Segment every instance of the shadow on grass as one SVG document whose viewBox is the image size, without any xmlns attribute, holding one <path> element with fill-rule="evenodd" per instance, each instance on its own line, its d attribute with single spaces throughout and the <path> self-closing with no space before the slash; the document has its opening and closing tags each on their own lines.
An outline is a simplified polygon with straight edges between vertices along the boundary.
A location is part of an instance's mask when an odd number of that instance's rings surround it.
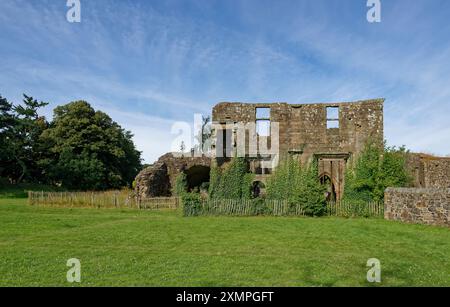
<svg viewBox="0 0 450 307">
<path fill-rule="evenodd" d="M 4 181 L 0 181 L 0 198 L 10 198 L 14 199 L 27 198 L 28 196 L 28 191 L 44 191 L 53 192 L 64 191 L 63 189 L 53 186 L 36 184 L 24 183 L 13 185 L 14 184 L 5 183 Z"/>
</svg>

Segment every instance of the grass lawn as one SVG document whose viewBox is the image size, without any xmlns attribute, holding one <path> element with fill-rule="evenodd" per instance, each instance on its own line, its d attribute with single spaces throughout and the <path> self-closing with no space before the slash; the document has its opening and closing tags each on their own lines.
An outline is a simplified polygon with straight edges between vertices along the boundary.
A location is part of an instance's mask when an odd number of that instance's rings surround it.
<svg viewBox="0 0 450 307">
<path fill-rule="evenodd" d="M 409 225 L 377 219 L 299 218 L 256 217 L 249 218 L 217 217 L 183 218 L 175 212 L 153 211 L 35 208 L 27 206 L 25 198 L 2 198 L 0 202 L 0 286 L 73 286 L 66 281 L 66 263 L 69 258 L 77 258 L 81 260 L 82 286 L 312 286 L 372 286 L 366 280 L 366 263 L 369 258 L 379 258 L 382 266 L 382 286 L 450 286 L 450 229 L 417 225 Z"/>
</svg>

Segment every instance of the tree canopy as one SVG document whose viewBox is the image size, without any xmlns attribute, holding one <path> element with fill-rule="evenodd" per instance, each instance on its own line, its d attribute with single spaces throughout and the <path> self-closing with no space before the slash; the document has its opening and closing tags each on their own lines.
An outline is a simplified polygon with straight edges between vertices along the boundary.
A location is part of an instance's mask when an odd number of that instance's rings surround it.
<svg viewBox="0 0 450 307">
<path fill-rule="evenodd" d="M 142 167 L 140 158 L 141 152 L 137 151 L 132 140 L 133 135 L 111 119 L 106 113 L 94 110 L 87 101 L 76 101 L 54 108 L 54 118 L 49 124 L 45 118 L 38 115 L 38 109 L 48 104 L 39 102 L 31 97 L 24 95 L 23 103 L 19 105 L 14 105 L 0 96 L 0 176 L 8 178 L 11 183 L 18 183 L 24 180 L 31 182 L 48 183 L 62 186 L 71 189 L 108 189 L 131 185 L 136 175 Z"/>
</svg>

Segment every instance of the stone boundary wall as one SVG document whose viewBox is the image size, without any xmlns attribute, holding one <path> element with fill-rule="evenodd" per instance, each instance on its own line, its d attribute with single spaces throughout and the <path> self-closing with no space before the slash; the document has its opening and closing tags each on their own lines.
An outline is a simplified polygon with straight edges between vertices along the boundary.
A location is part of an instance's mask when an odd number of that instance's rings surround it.
<svg viewBox="0 0 450 307">
<path fill-rule="evenodd" d="M 450 188 L 450 158 L 441 158 L 439 159 L 424 159 L 423 163 L 425 187 L 435 187 Z"/>
<path fill-rule="evenodd" d="M 385 219 L 390 220 L 394 220 L 411 223 L 418 223 L 431 225 L 450 226 L 450 188 L 388 188 L 385 192 Z"/>
</svg>

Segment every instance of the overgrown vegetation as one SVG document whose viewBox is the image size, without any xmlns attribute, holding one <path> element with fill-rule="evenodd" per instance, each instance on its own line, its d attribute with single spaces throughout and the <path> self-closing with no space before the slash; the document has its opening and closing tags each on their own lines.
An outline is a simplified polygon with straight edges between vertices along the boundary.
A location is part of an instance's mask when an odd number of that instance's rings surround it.
<svg viewBox="0 0 450 307">
<path fill-rule="evenodd" d="M 106 114 L 100 111 L 95 111 L 86 101 L 77 101 L 55 108 L 53 121 L 49 122 L 43 117 L 38 115 L 38 110 L 49 103 L 39 102 L 31 97 L 24 95 L 23 104 L 15 105 L 0 96 L 0 177 L 6 178 L 10 183 L 17 184 L 22 182 L 53 185 L 71 189 L 93 189 L 97 190 L 119 188 L 123 186 L 131 186 L 133 179 L 141 168 L 141 158 L 132 141 L 132 134 L 122 128 Z"/>
<path fill-rule="evenodd" d="M 304 211 L 306 215 L 316 216 L 320 216 L 324 214 L 326 210 L 325 187 L 320 184 L 318 177 L 317 163 L 314 161 L 305 166 L 300 164 L 302 163 L 290 157 L 280 163 L 278 167 L 268 180 L 267 185 L 267 197 L 270 199 L 286 199 L 293 209 L 299 205 Z"/>
<path fill-rule="evenodd" d="M 291 203 L 287 200 L 277 200 L 264 198 L 244 199 L 213 199 L 201 198 L 195 194 L 187 194 L 187 197 L 182 196 L 183 212 L 184 216 L 207 216 L 211 215 L 222 216 L 298 216 L 312 215 L 307 213 L 301 204 Z M 382 217 L 384 212 L 384 204 L 371 202 L 367 203 L 358 203 L 342 201 L 338 202 L 327 202 L 325 215 L 331 216 L 350 217 L 363 217 L 367 218 L 376 217 Z"/>
<path fill-rule="evenodd" d="M 216 166 L 212 166 L 210 174 L 209 197 L 212 199 L 250 199 L 252 195 L 252 184 L 254 175 L 248 172 L 248 165 L 246 160 L 241 157 L 236 157 L 227 165 L 223 169 Z"/>
<path fill-rule="evenodd" d="M 181 195 L 182 208 L 183 212 L 183 216 L 196 216 L 200 214 L 201 213 L 202 205 L 202 199 L 200 194 L 196 193 L 185 193 Z"/>
<path fill-rule="evenodd" d="M 405 187 L 410 185 L 412 180 L 406 168 L 406 159 L 408 152 L 404 146 L 399 148 L 385 146 L 381 147 L 372 142 L 368 142 L 361 153 L 354 166 L 351 165 L 346 169 L 344 199 L 349 200 L 365 202 L 370 201 L 382 201 L 384 198 L 384 192 L 387 187 Z"/>
<path fill-rule="evenodd" d="M 175 185 L 173 189 L 173 194 L 177 196 L 181 196 L 187 193 L 188 186 L 187 179 L 187 175 L 183 172 L 182 172 L 176 177 L 175 184 Z"/>
</svg>

